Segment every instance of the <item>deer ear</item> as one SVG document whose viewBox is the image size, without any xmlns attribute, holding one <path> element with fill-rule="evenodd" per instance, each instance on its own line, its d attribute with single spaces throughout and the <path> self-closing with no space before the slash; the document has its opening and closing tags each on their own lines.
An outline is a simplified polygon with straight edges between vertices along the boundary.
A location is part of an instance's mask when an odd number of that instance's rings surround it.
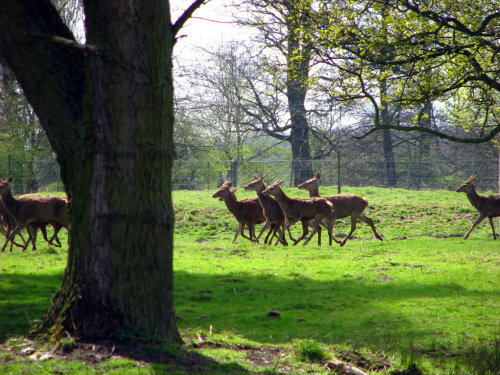
<svg viewBox="0 0 500 375">
<path fill-rule="evenodd" d="M 284 179 L 280 179 L 279 181 L 278 179 L 278 185 L 281 185 L 284 181 Z"/>
<path fill-rule="evenodd" d="M 266 172 L 261 178 L 263 179 L 268 176 L 269 172 Z"/>
<path fill-rule="evenodd" d="M 6 182 L 11 183 L 12 181 L 12 176 L 10 176 L 6 181 Z"/>
<path fill-rule="evenodd" d="M 253 174 L 254 179 L 258 179 L 257 175 L 255 174 Z"/>
<path fill-rule="evenodd" d="M 314 178 L 316 179 L 320 179 L 320 175 L 321 176 L 319 171 L 315 174 Z"/>
</svg>

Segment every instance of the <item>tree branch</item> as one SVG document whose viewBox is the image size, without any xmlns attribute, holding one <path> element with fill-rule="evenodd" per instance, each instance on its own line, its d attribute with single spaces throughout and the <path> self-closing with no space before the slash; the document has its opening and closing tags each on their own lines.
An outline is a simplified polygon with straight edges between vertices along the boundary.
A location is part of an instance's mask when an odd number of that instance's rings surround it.
<svg viewBox="0 0 500 375">
<path fill-rule="evenodd" d="M 176 36 L 179 31 L 196 10 L 203 4 L 207 4 L 210 0 L 196 0 L 189 6 L 172 26 L 173 33 L 174 37 Z"/>
</svg>

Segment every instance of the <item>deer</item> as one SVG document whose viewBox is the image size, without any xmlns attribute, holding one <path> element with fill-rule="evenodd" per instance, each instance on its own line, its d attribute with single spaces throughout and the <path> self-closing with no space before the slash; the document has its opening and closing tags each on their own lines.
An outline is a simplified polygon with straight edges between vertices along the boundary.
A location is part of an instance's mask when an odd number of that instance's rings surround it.
<svg viewBox="0 0 500 375">
<path fill-rule="evenodd" d="M 349 233 L 342 242 L 334 238 L 332 239 L 343 247 L 354 231 L 355 231 L 358 219 L 368 224 L 372 229 L 376 238 L 383 241 L 382 237 L 377 232 L 372 219 L 368 218 L 364 212 L 365 209 L 368 205 L 368 200 L 360 195 L 350 194 L 339 194 L 337 195 L 323 196 L 334 205 L 333 216 L 331 220 L 332 227 L 336 220 L 351 217 L 351 229 Z M 319 180 L 321 176 L 320 172 L 317 172 L 312 178 L 307 180 L 298 186 L 299 189 L 307 190 L 309 193 L 309 197 L 319 197 Z"/>
<path fill-rule="evenodd" d="M 285 216 L 277 200 L 272 196 L 261 193 L 266 189 L 263 179 L 269 174 L 267 173 L 260 178 L 254 175 L 254 180 L 244 187 L 245 190 L 252 190 L 256 191 L 258 199 L 263 209 L 265 218 L 266 219 L 265 224 L 261 231 L 257 237 L 257 241 L 268 227 L 270 229 L 264 241 L 264 244 L 271 243 L 271 241 L 274 236 L 278 237 L 278 241 L 276 243 L 281 239 L 279 235 L 280 234 L 285 222 Z M 284 245 L 289 245 L 284 237 L 281 243 Z M 295 241 L 292 236 L 288 227 L 288 232 L 291 239 Z M 271 239 L 268 238 L 272 235 Z"/>
<path fill-rule="evenodd" d="M 65 198 L 54 196 L 46 196 L 38 194 L 30 194 L 15 198 L 11 193 L 10 184 L 12 181 L 12 176 L 5 180 L 0 179 L 0 199 L 8 213 L 13 217 L 16 223 L 14 228 L 7 237 L 4 245 L 1 250 L 4 251 L 7 245 L 23 228 L 27 228 L 29 239 L 25 244 L 22 252 L 26 249 L 31 240 L 34 250 L 36 250 L 35 237 L 36 234 L 33 229 L 50 222 L 54 227 L 54 234 L 49 242 L 57 238 L 57 234 L 62 227 L 69 228 L 69 224 L 67 216 L 67 202 Z"/>
<path fill-rule="evenodd" d="M 265 222 L 265 219 L 262 207 L 259 202 L 257 197 L 243 199 L 241 200 L 237 200 L 235 194 L 235 188 L 232 189 L 232 181 L 225 181 L 213 195 L 212 197 L 224 201 L 228 209 L 233 215 L 239 224 L 233 241 L 234 244 L 239 234 L 253 242 L 258 242 L 255 236 L 255 225 Z M 246 224 L 249 228 L 249 236 L 244 235 L 244 227 Z"/>
<path fill-rule="evenodd" d="M 0 200 L 0 233 L 4 235 L 7 240 L 9 235 L 12 230 L 16 225 L 16 221 L 9 213 L 4 206 Z M 10 252 L 12 252 L 12 246 L 15 245 L 18 247 L 24 247 L 26 242 L 22 234 L 18 233 L 17 235 L 21 238 L 23 245 L 19 244 L 12 239 L 11 243 Z"/>
<path fill-rule="evenodd" d="M 476 191 L 473 182 L 475 179 L 476 175 L 471 175 L 460 187 L 456 189 L 456 192 L 465 192 L 470 202 L 479 212 L 479 216 L 470 229 L 463 238 L 464 240 L 468 238 L 473 229 L 487 217 L 488 217 L 493 233 L 494 240 L 496 240 L 497 236 L 494 225 L 493 218 L 500 216 L 500 195 L 479 195 Z"/>
<path fill-rule="evenodd" d="M 277 200 L 285 215 L 285 221 L 283 229 L 281 231 L 280 238 L 284 239 L 285 230 L 290 228 L 294 224 L 301 220 L 303 232 L 300 238 L 294 241 L 294 246 L 307 236 L 309 223 L 311 220 L 313 229 L 310 236 L 305 239 L 304 245 L 307 245 L 314 235 L 318 232 L 319 228 L 320 222 L 327 218 L 327 223 L 326 227 L 330 236 L 333 225 L 331 225 L 329 217 L 334 208 L 333 204 L 326 199 L 318 197 L 308 198 L 293 198 L 286 195 L 280 187 L 285 180 L 279 179 L 269 186 L 262 194 L 267 195 L 273 195 Z"/>
</svg>

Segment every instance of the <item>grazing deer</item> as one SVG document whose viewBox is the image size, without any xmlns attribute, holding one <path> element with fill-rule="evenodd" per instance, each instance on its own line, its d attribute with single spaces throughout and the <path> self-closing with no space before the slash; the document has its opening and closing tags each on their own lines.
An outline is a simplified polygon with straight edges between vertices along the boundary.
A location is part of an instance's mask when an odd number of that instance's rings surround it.
<svg viewBox="0 0 500 375">
<path fill-rule="evenodd" d="M 232 243 L 234 243 L 239 234 L 253 242 L 258 242 L 255 237 L 255 225 L 265 222 L 265 219 L 262 207 L 259 202 L 257 197 L 250 198 L 239 200 L 237 200 L 234 193 L 236 188 L 231 189 L 232 185 L 232 181 L 225 181 L 220 187 L 218 191 L 214 193 L 212 197 L 224 201 L 229 211 L 231 212 L 238 222 L 238 228 Z M 244 227 L 246 224 L 249 228 L 249 238 L 244 233 Z"/>
<path fill-rule="evenodd" d="M 493 233 L 493 239 L 497 238 L 494 225 L 493 218 L 500 216 L 500 195 L 488 195 L 482 196 L 477 193 L 473 184 L 472 183 L 476 176 L 472 174 L 455 192 L 465 192 L 471 204 L 481 213 L 470 229 L 463 238 L 467 239 L 474 228 L 479 224 L 488 216 Z"/>
<path fill-rule="evenodd" d="M 334 205 L 326 199 L 317 197 L 313 198 L 292 198 L 287 196 L 279 186 L 285 181 L 282 179 L 276 181 L 263 191 L 263 195 L 273 195 L 280 205 L 285 215 L 285 220 L 284 227 L 281 232 L 280 238 L 284 238 L 285 229 L 288 229 L 297 222 L 301 220 L 303 232 L 301 237 L 294 242 L 294 245 L 307 236 L 309 223 L 312 219 L 312 225 L 313 229 L 310 236 L 304 242 L 305 246 L 318 231 L 319 227 L 321 221 L 331 214 Z M 330 237 L 331 235 L 332 225 L 327 227 Z"/>
<path fill-rule="evenodd" d="M 243 188 L 246 190 L 255 190 L 260 203 L 264 211 L 264 215 L 266 220 L 265 224 L 261 231 L 257 237 L 257 241 L 268 227 L 270 229 L 264 241 L 265 244 L 270 243 L 274 236 L 278 237 L 279 242 L 281 239 L 280 234 L 285 222 L 285 216 L 277 200 L 273 197 L 262 193 L 266 188 L 263 180 L 269 174 L 267 173 L 260 178 L 254 175 L 254 180 Z M 283 237 L 282 243 L 285 245 L 289 245 Z M 289 235 L 292 240 L 295 241 L 292 237 L 289 229 L 288 228 Z M 272 235 L 270 240 L 269 238 Z"/>
<path fill-rule="evenodd" d="M 372 220 L 366 216 L 364 212 L 363 212 L 368 205 L 368 200 L 359 195 L 351 194 L 341 194 L 337 195 L 323 196 L 334 205 L 333 218 L 330 223 L 333 225 L 337 219 L 342 219 L 351 216 L 351 229 L 349 233 L 343 241 L 339 241 L 333 237 L 333 239 L 343 247 L 348 239 L 349 239 L 356 228 L 357 220 L 358 219 L 368 224 L 372 229 L 376 238 L 382 241 L 382 237 L 377 232 Z M 320 172 L 317 172 L 315 176 L 299 185 L 298 188 L 310 191 L 309 192 L 309 197 L 319 197 L 319 184 Z"/>
<path fill-rule="evenodd" d="M 23 252 L 26 248 L 31 240 L 34 250 L 36 250 L 34 229 L 33 226 L 38 227 L 42 224 L 51 223 L 54 227 L 54 234 L 50 242 L 56 238 L 58 232 L 62 227 L 69 228 L 69 223 L 67 217 L 66 199 L 55 196 L 46 196 L 38 194 L 30 194 L 15 198 L 12 195 L 10 188 L 12 177 L 10 177 L 6 180 L 0 179 L 0 190 L 1 200 L 5 208 L 8 212 L 16 221 L 16 226 L 8 236 L 2 250 L 3 252 L 7 244 L 10 241 L 25 227 L 27 227 L 29 238 L 24 247 Z"/>
</svg>

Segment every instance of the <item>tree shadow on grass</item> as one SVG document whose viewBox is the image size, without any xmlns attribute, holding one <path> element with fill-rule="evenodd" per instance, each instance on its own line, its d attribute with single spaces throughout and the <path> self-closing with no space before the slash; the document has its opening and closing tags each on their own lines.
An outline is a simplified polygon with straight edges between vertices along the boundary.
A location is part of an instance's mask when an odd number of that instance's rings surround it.
<svg viewBox="0 0 500 375">
<path fill-rule="evenodd" d="M 111 359 L 125 358 L 143 363 L 149 363 L 149 367 L 156 373 L 172 372 L 183 373 L 220 373 L 245 374 L 249 372 L 236 363 L 219 363 L 194 351 L 185 350 L 172 352 L 156 346 L 137 344 L 119 344 L 107 342 L 77 342 L 71 345 L 61 345 L 49 353 L 51 358 L 67 361 L 74 361 L 91 366 L 97 366 Z M 14 274 L 8 274 L 2 273 L 0 277 L 0 346 L 0 353 L 8 351 L 10 361 L 22 360 L 33 354 L 29 348 L 30 342 L 25 340 L 19 348 L 9 347 L 5 340 L 14 337 L 21 337 L 27 334 L 29 330 L 37 320 L 42 318 L 50 305 L 51 300 L 54 294 L 59 287 L 62 279 L 62 273 L 52 275 Z M 47 369 L 58 368 L 58 361 L 45 361 L 36 365 Z M 9 360 L 5 360 L 0 366 L 0 372 L 9 366 Z"/>
<path fill-rule="evenodd" d="M 174 302 L 179 321 L 178 325 L 182 332 L 209 331 L 231 333 L 265 344 L 288 343 L 295 339 L 313 337 L 324 341 L 341 344 L 348 342 L 366 345 L 387 343 L 446 335 L 450 325 L 463 323 L 460 317 L 465 307 L 457 306 L 455 311 L 445 311 L 440 302 L 447 301 L 446 308 L 453 307 L 454 298 L 462 298 L 458 304 L 481 300 L 499 301 L 500 291 L 467 289 L 454 283 L 394 282 L 388 271 L 377 272 L 365 278 L 355 278 L 347 275 L 343 278 L 329 281 L 319 281 L 300 276 L 294 278 L 278 276 L 274 274 L 250 274 L 245 271 L 217 275 L 193 273 L 179 271 L 175 273 L 176 284 Z M 418 310 L 423 315 L 412 313 Z"/>
<path fill-rule="evenodd" d="M 26 334 L 36 320 L 41 318 L 50 305 L 51 299 L 60 286 L 62 278 L 62 273 L 58 273 L 49 275 L 42 275 L 15 273 L 0 273 L 0 343 L 3 343 L 10 336 L 14 336 Z"/>
</svg>

